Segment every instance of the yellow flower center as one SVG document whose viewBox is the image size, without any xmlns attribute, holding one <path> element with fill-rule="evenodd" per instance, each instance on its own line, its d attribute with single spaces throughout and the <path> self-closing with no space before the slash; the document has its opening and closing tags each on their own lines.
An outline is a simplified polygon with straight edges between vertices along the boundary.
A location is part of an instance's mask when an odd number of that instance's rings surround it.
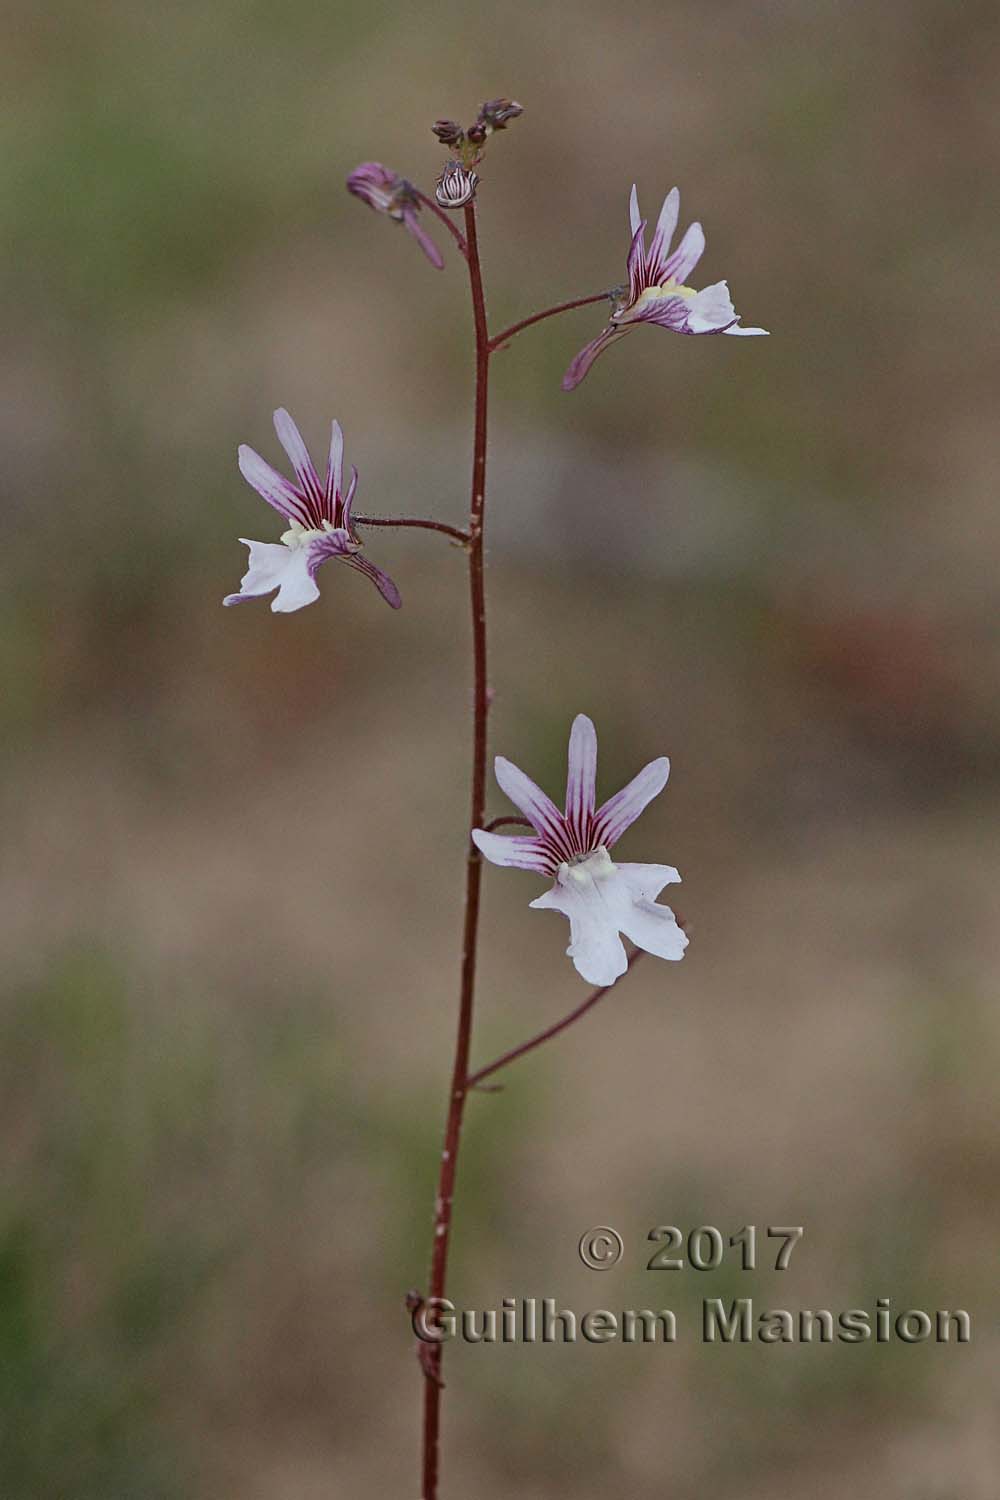
<svg viewBox="0 0 1000 1500">
<path fill-rule="evenodd" d="M 636 311 L 652 302 L 674 297 L 691 298 L 697 295 L 697 290 L 668 278 L 662 285 L 649 287 L 641 294 L 632 311 Z"/>
<path fill-rule="evenodd" d="M 288 530 L 283 533 L 279 540 L 287 546 L 293 549 L 309 545 L 313 540 L 337 529 L 329 520 L 324 519 L 321 528 L 306 528 L 296 521 L 292 521 Z"/>
</svg>

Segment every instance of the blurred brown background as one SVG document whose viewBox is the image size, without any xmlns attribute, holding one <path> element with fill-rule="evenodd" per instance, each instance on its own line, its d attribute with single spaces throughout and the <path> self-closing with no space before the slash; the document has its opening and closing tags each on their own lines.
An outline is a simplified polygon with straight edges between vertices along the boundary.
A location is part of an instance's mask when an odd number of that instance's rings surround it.
<svg viewBox="0 0 1000 1500">
<path fill-rule="evenodd" d="M 219 607 L 246 566 L 237 535 L 277 539 L 276 520 L 236 473 L 241 440 L 279 461 L 269 412 L 286 403 L 318 452 L 335 414 L 361 472 L 360 509 L 462 518 L 467 497 L 471 376 L 467 290 L 455 254 L 439 275 L 401 232 L 344 193 L 346 171 L 375 156 L 429 187 L 442 158 L 427 126 L 508 91 L 526 113 L 489 151 L 479 203 L 493 326 L 622 279 L 631 181 L 651 217 L 674 181 L 709 238 L 696 285 L 729 277 L 738 311 L 770 340 L 682 339 L 648 329 L 608 353 L 574 396 L 558 390 L 568 358 L 602 326 L 598 307 L 535 328 L 495 361 L 491 462 L 492 744 L 560 792 L 568 723 L 582 709 L 598 722 L 604 795 L 654 755 L 672 756 L 672 784 L 621 846 L 627 858 L 677 863 L 692 945 L 682 966 L 647 963 L 585 1022 L 471 1103 L 454 1247 L 453 1296 L 469 1308 L 548 1294 L 573 1307 L 673 1306 L 683 1329 L 676 1347 L 452 1348 L 446 1401 L 445 1494 L 482 1497 L 892 1496 L 914 1500 L 993 1500 L 1000 1473 L 988 1335 L 996 1307 L 998 631 L 996 220 L 995 6 L 973 3 L 572 4 L 106 3 L 46 8 L 7 6 L 0 204 L 6 246 L 0 374 L 4 504 L 1 1070 L 0 1491 L 5 1500 L 287 1500 L 416 1494 L 418 1380 L 401 1295 L 423 1281 L 455 1004 L 469 697 L 463 559 L 438 537 L 372 535 L 369 548 L 403 588 L 398 616 L 346 569 L 325 569 L 321 602 L 293 617 Z M 484 1061 L 582 999 L 560 917 L 528 911 L 532 876 L 489 870 L 476 1055 Z M 705 1348 L 696 1337 L 700 1298 L 720 1295 L 787 1307 L 966 1307 L 974 1318 L 972 1345 Z M 788 1273 L 645 1273 L 650 1226 L 805 1224 Z M 577 1263 L 578 1235 L 606 1222 L 626 1237 L 623 1267 L 601 1277 Z"/>
</svg>

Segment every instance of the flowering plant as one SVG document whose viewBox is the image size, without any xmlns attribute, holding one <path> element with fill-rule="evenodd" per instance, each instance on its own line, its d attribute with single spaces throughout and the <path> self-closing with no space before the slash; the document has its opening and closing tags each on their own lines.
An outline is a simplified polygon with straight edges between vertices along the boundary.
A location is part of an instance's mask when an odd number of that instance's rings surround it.
<svg viewBox="0 0 1000 1500">
<path fill-rule="evenodd" d="M 278 542 L 246 541 L 250 562 L 238 593 L 225 597 L 226 605 L 273 593 L 272 611 L 293 612 L 318 599 L 317 571 L 325 561 L 336 559 L 367 577 L 393 609 L 402 603 L 395 583 L 363 554 L 362 534 L 367 527 L 409 527 L 438 532 L 461 544 L 469 569 L 473 685 L 469 834 L 465 856 L 465 893 L 456 1035 L 436 1196 L 428 1290 L 407 1297 L 412 1311 L 438 1305 L 444 1298 L 460 1143 L 467 1097 L 485 1079 L 559 1033 L 593 1007 L 644 953 L 679 961 L 688 939 L 671 909 L 656 900 L 665 886 L 681 879 L 669 865 L 615 863 L 609 851 L 668 781 L 669 761 L 655 758 L 616 794 L 597 806 L 597 735 L 591 719 L 579 713 L 571 726 L 564 812 L 511 761 L 496 757 L 496 782 L 523 816 L 486 819 L 488 690 L 484 550 L 488 385 L 491 356 L 527 328 L 571 309 L 610 300 L 610 324 L 572 360 L 562 388 L 575 389 L 603 350 L 644 321 L 684 333 L 763 334 L 763 329 L 741 327 L 724 281 L 697 292 L 685 284 L 706 244 L 700 225 L 694 223 L 671 252 L 680 207 L 677 189 L 667 195 L 648 249 L 633 186 L 627 286 L 558 303 L 491 335 L 486 316 L 478 241 L 479 171 L 490 139 L 523 113 L 517 102 L 500 97 L 484 103 L 470 126 L 439 119 L 432 131 L 449 153 L 431 196 L 379 162 L 363 162 L 347 178 L 347 189 L 377 212 L 404 226 L 436 269 L 445 259 L 427 230 L 425 215 L 436 220 L 466 264 L 470 286 L 476 363 L 471 490 L 467 525 L 461 529 L 427 517 L 380 518 L 353 514 L 358 471 L 343 489 L 343 433 L 334 420 L 324 480 L 320 479 L 296 425 L 282 407 L 274 414 L 275 430 L 295 473 L 293 484 L 248 446 L 239 448 L 239 468 L 245 479 L 288 523 Z M 483 860 L 549 878 L 552 886 L 529 904 L 555 910 L 570 920 L 569 954 L 579 975 L 596 988 L 567 1016 L 474 1072 L 470 1064 Z M 439 1340 L 418 1344 L 424 1391 L 422 1497 L 438 1496 L 442 1350 Z M 527 834 L 502 834 L 496 830 L 514 823 L 531 829 Z M 635 945 L 629 958 L 621 938 Z M 461 211 L 462 229 L 449 215 Z"/>
</svg>

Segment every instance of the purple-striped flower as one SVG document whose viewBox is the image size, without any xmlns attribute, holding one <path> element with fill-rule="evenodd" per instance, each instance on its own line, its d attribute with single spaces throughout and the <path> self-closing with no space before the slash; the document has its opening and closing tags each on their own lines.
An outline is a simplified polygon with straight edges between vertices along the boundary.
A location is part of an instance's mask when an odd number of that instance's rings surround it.
<svg viewBox="0 0 1000 1500">
<path fill-rule="evenodd" d="M 574 357 L 561 383 L 567 392 L 580 384 L 599 354 L 641 322 L 650 323 L 685 334 L 727 334 L 747 336 L 766 335 L 767 329 L 742 327 L 731 301 L 727 282 L 721 281 L 698 292 L 684 284 L 705 251 L 705 237 L 700 223 L 691 223 L 674 252 L 670 248 L 679 215 L 679 191 L 675 186 L 666 197 L 648 251 L 645 245 L 646 221 L 640 219 L 636 188 L 633 184 L 630 199 L 631 244 L 627 260 L 628 284 L 613 303 L 609 326 Z"/>
<path fill-rule="evenodd" d="M 249 567 L 241 582 L 240 593 L 228 595 L 222 602 L 229 605 L 278 591 L 270 606 L 274 612 L 293 612 L 320 597 L 315 577 L 320 565 L 331 558 L 338 558 L 370 579 L 393 609 L 402 604 L 397 587 L 387 575 L 360 555 L 361 544 L 351 524 L 351 508 L 357 485 L 357 470 L 352 468 L 352 480 L 345 496 L 343 489 L 343 435 L 339 422 L 333 422 L 325 483 L 321 483 L 298 428 L 287 411 L 280 407 L 274 414 L 274 427 L 296 474 L 297 484 L 293 485 L 248 446 L 241 444 L 237 455 L 242 476 L 290 525 L 277 544 L 240 539 L 249 549 Z"/>
<path fill-rule="evenodd" d="M 418 243 L 428 259 L 435 268 L 443 269 L 444 261 L 442 255 L 419 221 L 421 201 L 416 189 L 405 179 L 378 162 L 364 162 L 353 170 L 346 179 L 348 191 L 359 197 L 377 212 L 384 212 L 393 220 L 402 224 Z"/>
<path fill-rule="evenodd" d="M 483 855 L 494 864 L 523 869 L 554 878 L 553 888 L 529 904 L 534 908 L 553 908 L 569 918 L 571 940 L 567 952 L 581 976 L 594 985 L 609 986 L 627 970 L 627 960 L 621 934 L 649 953 L 671 960 L 681 959 L 688 940 L 670 909 L 655 902 L 663 887 L 681 879 L 674 867 L 613 862 L 608 852 L 667 782 L 670 762 L 664 757 L 651 762 L 624 788 L 595 811 L 597 741 L 594 723 L 581 713 L 573 722 L 569 743 L 565 814 L 561 812 L 539 787 L 507 759 L 496 757 L 495 772 L 499 786 L 535 828 L 535 836 L 506 836 L 480 830 L 473 831 L 472 838 Z"/>
</svg>

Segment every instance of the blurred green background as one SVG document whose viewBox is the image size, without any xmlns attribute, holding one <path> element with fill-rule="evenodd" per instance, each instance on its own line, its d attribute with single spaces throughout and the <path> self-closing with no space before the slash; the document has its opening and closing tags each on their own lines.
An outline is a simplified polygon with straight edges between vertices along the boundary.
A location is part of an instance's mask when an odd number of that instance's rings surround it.
<svg viewBox="0 0 1000 1500">
<path fill-rule="evenodd" d="M 584 1023 L 471 1102 L 454 1241 L 452 1295 L 464 1307 L 548 1294 L 573 1307 L 673 1306 L 683 1327 L 676 1347 L 453 1348 L 448 1355 L 444 1493 L 489 1498 L 879 1495 L 909 1500 L 994 1500 L 1000 1471 L 988 1327 L 996 1311 L 998 658 L 996 219 L 996 7 L 982 3 L 543 4 L 69 3 L 6 5 L 0 203 L 5 243 L 0 364 L 4 505 L 0 1081 L 0 1493 L 4 1500 L 291 1500 L 415 1493 L 419 1382 L 401 1298 L 424 1280 L 457 982 L 469 694 L 463 560 L 438 536 L 371 534 L 369 551 L 401 584 L 400 615 L 347 569 L 325 569 L 321 602 L 291 617 L 219 607 L 246 566 L 238 535 L 277 539 L 275 520 L 236 472 L 239 441 L 279 461 L 269 413 L 285 403 L 319 453 L 335 414 L 361 473 L 360 510 L 464 516 L 472 379 L 467 291 L 455 254 L 435 273 L 404 234 L 343 192 L 345 173 L 374 156 L 429 188 L 442 158 L 427 126 L 509 92 L 526 114 L 490 147 L 479 201 L 493 327 L 622 279 L 630 183 L 651 217 L 674 181 L 709 239 L 696 285 L 728 276 L 738 311 L 770 340 L 684 339 L 649 329 L 609 352 L 572 397 L 558 388 L 568 358 L 602 326 L 599 306 L 533 329 L 495 360 L 491 461 L 492 744 L 559 792 L 569 719 L 583 709 L 598 722 L 604 795 L 656 754 L 672 756 L 672 784 L 621 846 L 626 858 L 677 863 L 692 944 L 682 966 L 647 963 Z M 485 1061 L 581 999 L 561 918 L 528 912 L 533 877 L 488 870 L 477 1057 Z M 695 1312 L 704 1295 L 753 1295 L 759 1306 L 969 1308 L 972 1345 L 704 1348 Z M 645 1273 L 650 1226 L 805 1224 L 788 1273 Z M 576 1261 L 579 1234 L 607 1222 L 626 1238 L 623 1267 L 600 1277 Z"/>
</svg>

